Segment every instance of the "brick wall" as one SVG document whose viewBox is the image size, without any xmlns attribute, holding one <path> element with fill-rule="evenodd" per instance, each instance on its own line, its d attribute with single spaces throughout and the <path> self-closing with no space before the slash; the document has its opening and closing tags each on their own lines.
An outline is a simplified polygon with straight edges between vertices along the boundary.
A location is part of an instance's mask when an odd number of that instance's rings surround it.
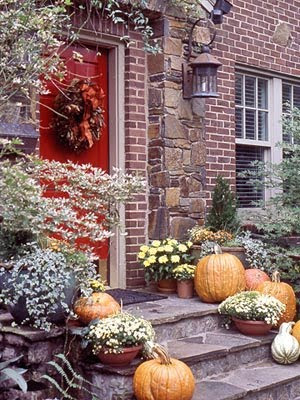
<svg viewBox="0 0 300 400">
<path fill-rule="evenodd" d="M 146 179 L 147 165 L 147 139 L 146 135 L 147 121 L 146 96 L 146 57 L 140 35 L 134 32 L 130 32 L 130 38 L 135 42 L 126 50 L 125 59 L 125 167 L 128 172 L 136 173 L 137 172 Z M 128 235 L 126 238 L 127 287 L 133 287 L 142 286 L 144 283 L 144 274 L 137 260 L 137 253 L 140 246 L 147 241 L 147 198 L 146 193 L 135 196 L 134 200 L 126 206 L 126 228 Z"/>
<path fill-rule="evenodd" d="M 224 22 L 217 30 L 217 35 L 214 45 L 213 55 L 221 61 L 223 65 L 219 70 L 218 79 L 220 98 L 207 100 L 206 122 L 207 168 L 207 188 L 209 197 L 214 185 L 217 174 L 221 174 L 229 179 L 234 186 L 235 182 L 235 118 L 234 113 L 235 101 L 235 91 L 234 87 L 235 69 L 237 65 L 249 66 L 265 71 L 281 73 L 287 75 L 300 77 L 300 21 L 299 17 L 300 1 L 296 0 L 283 1 L 275 0 L 232 0 L 233 8 L 229 15 L 224 17 Z M 286 38 L 285 34 L 286 28 L 291 30 L 291 39 L 287 45 L 283 44 Z"/>
</svg>

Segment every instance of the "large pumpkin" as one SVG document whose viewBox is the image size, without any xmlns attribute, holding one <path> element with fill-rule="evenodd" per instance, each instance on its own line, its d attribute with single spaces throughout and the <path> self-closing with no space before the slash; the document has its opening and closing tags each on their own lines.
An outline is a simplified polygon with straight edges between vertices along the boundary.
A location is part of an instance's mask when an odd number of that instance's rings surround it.
<svg viewBox="0 0 300 400">
<path fill-rule="evenodd" d="M 292 334 L 298 341 L 300 345 L 300 320 L 296 322 L 294 326 L 292 332 Z"/>
<path fill-rule="evenodd" d="M 95 292 L 89 297 L 82 297 L 77 300 L 74 306 L 74 311 L 78 316 L 81 321 L 85 324 L 87 324 L 94 319 L 99 318 L 101 319 L 114 314 L 120 311 L 120 306 L 117 302 L 113 297 L 106 293 L 99 292 Z"/>
<path fill-rule="evenodd" d="M 165 349 L 158 345 L 155 345 L 152 351 L 157 357 L 152 360 L 146 361 L 143 363 L 136 369 L 133 380 L 133 389 L 137 400 L 190 400 L 192 399 L 195 387 L 195 380 L 190 369 L 186 364 L 179 360 L 171 358 L 169 356 Z"/>
<path fill-rule="evenodd" d="M 275 271 L 272 276 L 272 282 L 263 282 L 257 287 L 257 291 L 262 292 L 260 293 L 268 294 L 273 296 L 282 302 L 286 307 L 285 311 L 278 322 L 277 326 L 279 326 L 284 322 L 289 322 L 294 320 L 296 313 L 296 297 L 293 289 L 290 285 L 286 283 L 280 282 L 280 276 L 278 271 Z"/>
<path fill-rule="evenodd" d="M 246 285 L 245 274 L 244 268 L 240 260 L 235 256 L 228 253 L 222 253 L 219 246 L 215 246 L 215 254 L 207 256 L 200 260 L 197 265 L 194 279 L 196 292 L 203 301 L 210 303 L 220 302 L 226 299 L 226 298 L 244 290 Z"/>
<path fill-rule="evenodd" d="M 253 291 L 251 290 L 256 290 L 258 286 L 262 283 L 266 281 L 271 281 L 270 277 L 263 271 L 255 268 L 253 268 L 245 270 L 246 286 L 246 290 Z"/>
</svg>

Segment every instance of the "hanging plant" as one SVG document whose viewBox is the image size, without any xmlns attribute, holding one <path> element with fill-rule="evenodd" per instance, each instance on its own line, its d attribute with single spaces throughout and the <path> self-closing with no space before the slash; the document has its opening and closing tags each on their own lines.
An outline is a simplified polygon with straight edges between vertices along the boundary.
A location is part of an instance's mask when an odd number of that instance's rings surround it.
<svg viewBox="0 0 300 400">
<path fill-rule="evenodd" d="M 79 80 L 75 78 L 66 90 L 59 93 L 54 102 L 54 107 L 55 113 L 53 123 L 54 130 L 62 143 L 77 153 L 92 147 L 95 141 L 100 139 L 104 122 L 104 111 L 102 105 L 104 94 L 102 89 L 96 84 L 88 79 Z"/>
</svg>

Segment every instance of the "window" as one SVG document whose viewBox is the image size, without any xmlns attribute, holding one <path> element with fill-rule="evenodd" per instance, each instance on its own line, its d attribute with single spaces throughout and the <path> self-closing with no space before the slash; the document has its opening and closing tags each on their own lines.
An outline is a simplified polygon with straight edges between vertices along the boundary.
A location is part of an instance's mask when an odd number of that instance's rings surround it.
<svg viewBox="0 0 300 400">
<path fill-rule="evenodd" d="M 236 123 L 235 127 L 236 139 L 236 163 L 237 181 L 236 188 L 238 204 L 239 208 L 248 208 L 255 207 L 254 201 L 264 200 L 265 196 L 264 191 L 255 189 L 250 183 L 248 178 L 240 178 L 238 174 L 246 170 L 252 169 L 251 162 L 257 160 L 262 161 L 266 159 L 268 150 L 270 147 L 269 136 L 269 80 L 267 79 L 252 75 L 238 73 L 236 76 L 235 95 L 235 119 Z"/>
<path fill-rule="evenodd" d="M 283 82 L 282 87 L 282 97 L 283 109 L 286 110 L 286 104 L 288 103 L 293 107 L 291 108 L 296 107 L 300 108 L 300 85 L 291 84 L 289 83 Z"/>
<path fill-rule="evenodd" d="M 236 185 L 236 189 L 238 204 L 239 208 L 251 208 L 256 206 L 254 203 L 260 200 L 267 200 L 272 196 L 273 191 L 269 189 L 262 190 L 257 190 L 250 184 L 249 179 L 239 177 L 238 174 L 243 171 L 253 169 L 251 162 L 255 160 L 277 163 L 282 160 L 282 150 L 275 145 L 282 140 L 281 115 L 288 110 L 286 105 L 289 103 L 291 107 L 300 107 L 300 80 L 290 81 L 279 76 L 270 77 L 262 74 L 261 75 L 248 72 L 240 71 L 236 73 L 235 86 L 235 123 L 236 145 L 236 170 L 237 176 Z M 283 140 L 291 140 L 291 138 L 284 138 Z"/>
</svg>

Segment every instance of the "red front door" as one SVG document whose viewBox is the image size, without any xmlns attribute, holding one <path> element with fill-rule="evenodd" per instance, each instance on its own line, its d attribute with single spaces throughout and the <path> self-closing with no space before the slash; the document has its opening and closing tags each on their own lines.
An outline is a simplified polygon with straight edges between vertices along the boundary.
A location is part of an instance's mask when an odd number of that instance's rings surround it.
<svg viewBox="0 0 300 400">
<path fill-rule="evenodd" d="M 41 104 L 40 111 L 40 155 L 42 158 L 64 162 L 70 160 L 76 163 L 83 164 L 89 163 L 106 171 L 109 169 L 109 147 L 108 124 L 108 81 L 107 77 L 108 71 L 108 57 L 107 50 L 103 49 L 92 49 L 80 47 L 75 45 L 65 50 L 62 57 L 65 61 L 68 73 L 63 84 L 56 81 L 46 83 L 50 93 L 41 96 L 40 100 Z M 64 88 L 75 78 L 80 79 L 89 78 L 97 83 L 102 89 L 104 93 L 104 101 L 103 99 L 105 125 L 102 129 L 102 134 L 100 140 L 94 143 L 93 147 L 78 154 L 67 148 L 60 143 L 54 131 L 51 127 L 54 112 L 50 109 L 53 108 L 54 100 L 59 91 L 59 88 Z M 106 244 L 99 249 L 98 253 L 101 260 L 106 260 L 108 256 L 108 245 Z M 82 61 L 73 60 L 73 51 L 79 52 L 82 56 Z"/>
</svg>

